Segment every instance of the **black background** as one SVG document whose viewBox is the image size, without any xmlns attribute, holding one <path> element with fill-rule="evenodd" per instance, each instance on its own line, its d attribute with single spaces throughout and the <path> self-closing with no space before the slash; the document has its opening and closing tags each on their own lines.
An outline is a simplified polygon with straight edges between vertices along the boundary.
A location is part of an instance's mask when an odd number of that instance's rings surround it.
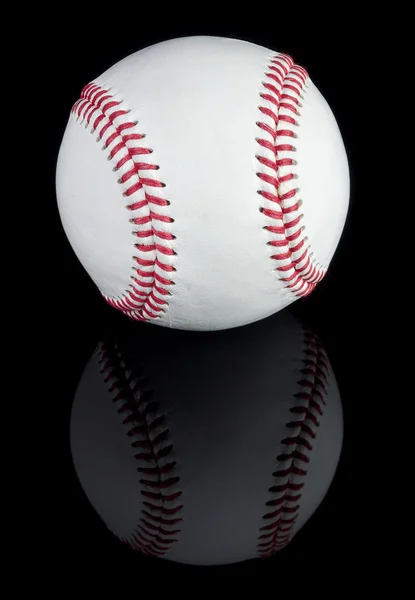
<svg viewBox="0 0 415 600">
<path fill-rule="evenodd" d="M 350 44 L 350 33 L 335 27 L 330 20 L 298 30 L 292 19 L 288 27 L 276 26 L 279 12 L 275 8 L 275 15 L 266 15 L 267 28 L 256 22 L 251 28 L 207 26 L 203 18 L 194 17 L 192 25 L 170 26 L 150 19 L 148 26 L 137 26 L 134 33 L 126 25 L 115 33 L 103 28 L 98 35 L 92 21 L 53 36 L 53 54 L 59 57 L 59 75 L 50 60 L 52 101 L 49 108 L 52 126 L 48 151 L 49 186 L 45 205 L 47 212 L 47 248 L 53 247 L 53 253 L 46 251 L 44 265 L 52 275 L 53 293 L 47 302 L 51 336 L 49 366 L 52 392 L 54 449 L 47 463 L 55 483 L 50 497 L 49 526 L 46 541 L 51 555 L 56 544 L 69 550 L 71 559 L 68 569 L 76 577 L 77 569 L 85 564 L 116 565 L 131 574 L 146 569 L 157 569 L 162 573 L 233 574 L 276 574 L 301 562 L 327 561 L 342 553 L 354 535 L 356 494 L 353 490 L 355 442 L 361 403 L 365 393 L 360 364 L 367 354 L 366 317 L 369 306 L 365 296 L 357 293 L 365 276 L 364 268 L 356 269 L 361 263 L 362 228 L 368 216 L 363 168 L 359 93 L 361 71 L 357 68 L 363 46 L 359 31 L 353 31 L 358 43 Z M 348 156 L 351 180 L 350 206 L 344 231 L 327 275 L 311 296 L 292 305 L 289 309 L 318 334 L 327 350 L 341 392 L 345 422 L 345 435 L 342 456 L 333 484 L 319 509 L 286 549 L 271 559 L 221 567 L 199 567 L 185 566 L 140 556 L 126 548 L 108 532 L 84 496 L 72 467 L 68 438 L 70 407 L 82 371 L 103 332 L 110 326 L 124 325 L 125 319 L 104 303 L 95 287 L 73 253 L 61 226 L 56 204 L 54 175 L 57 155 L 70 110 L 84 85 L 128 54 L 159 41 L 186 35 L 216 35 L 244 39 L 291 55 L 297 63 L 305 67 L 332 109 L 340 128 Z"/>
</svg>

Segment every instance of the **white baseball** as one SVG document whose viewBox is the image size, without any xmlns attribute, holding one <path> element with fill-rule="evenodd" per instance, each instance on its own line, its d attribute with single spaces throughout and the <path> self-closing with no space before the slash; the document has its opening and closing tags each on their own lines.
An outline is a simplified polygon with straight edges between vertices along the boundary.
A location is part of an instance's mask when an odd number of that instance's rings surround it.
<svg viewBox="0 0 415 600">
<path fill-rule="evenodd" d="M 71 412 L 70 441 L 74 466 L 81 485 L 89 501 L 109 530 L 122 541 L 140 552 L 177 562 L 201 565 L 220 565 L 270 556 L 285 547 L 309 519 L 324 499 L 337 468 L 343 441 L 343 417 L 339 391 L 325 351 L 318 339 L 283 311 L 269 318 L 245 327 L 212 333 L 174 332 L 147 325 L 123 338 L 102 342 L 88 363 L 79 383 Z"/>
<path fill-rule="evenodd" d="M 145 48 L 123 59 L 87 85 L 71 111 L 59 153 L 56 174 L 57 200 L 64 230 L 78 258 L 106 300 L 129 317 L 179 329 L 218 330 L 247 324 L 268 316 L 311 292 L 325 275 L 343 231 L 349 203 L 349 168 L 343 141 L 331 109 L 306 72 L 288 56 L 248 42 L 225 38 L 197 36 L 170 40 Z"/>
</svg>

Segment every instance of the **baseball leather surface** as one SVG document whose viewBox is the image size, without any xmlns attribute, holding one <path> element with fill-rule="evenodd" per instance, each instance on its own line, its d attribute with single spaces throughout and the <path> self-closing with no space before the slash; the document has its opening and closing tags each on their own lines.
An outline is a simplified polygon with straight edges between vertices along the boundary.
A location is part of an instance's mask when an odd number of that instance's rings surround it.
<svg viewBox="0 0 415 600">
<path fill-rule="evenodd" d="M 337 468 L 343 441 L 343 415 L 338 387 L 325 351 L 315 334 L 305 329 L 291 316 L 283 311 L 267 319 L 240 328 L 217 332 L 170 331 L 147 324 L 139 324 L 126 335 L 112 335 L 102 341 L 86 366 L 75 395 L 71 416 L 70 441 L 74 466 L 85 495 L 108 529 L 121 540 L 140 552 L 177 562 L 200 565 L 220 565 L 271 556 L 285 547 L 311 517 L 325 497 Z"/>
<path fill-rule="evenodd" d="M 136 320 L 147 321 L 170 328 L 197 330 L 219 330 L 251 323 L 274 313 L 311 292 L 326 273 L 343 231 L 349 202 L 349 174 L 347 158 L 339 128 L 330 107 L 303 67 L 296 65 L 291 57 L 249 42 L 220 37 L 198 36 L 163 41 L 126 57 L 86 85 L 70 114 L 58 157 L 56 177 L 57 200 L 64 230 L 79 260 L 108 303 Z"/>
</svg>

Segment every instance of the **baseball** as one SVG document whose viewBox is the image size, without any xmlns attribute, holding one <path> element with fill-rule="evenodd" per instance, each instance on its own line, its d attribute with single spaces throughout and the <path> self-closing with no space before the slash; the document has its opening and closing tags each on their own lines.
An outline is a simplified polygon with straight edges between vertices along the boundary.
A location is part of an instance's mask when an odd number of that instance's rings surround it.
<svg viewBox="0 0 415 600">
<path fill-rule="evenodd" d="M 56 195 L 63 228 L 76 255 L 106 301 L 131 318 L 171 328 L 190 330 L 217 330 L 237 327 L 265 318 L 312 292 L 325 275 L 344 229 L 349 201 L 349 168 L 341 133 L 330 107 L 305 70 L 289 56 L 246 41 L 209 36 L 192 36 L 164 41 L 131 54 L 85 85 L 70 113 L 56 164 Z"/>
<path fill-rule="evenodd" d="M 205 333 L 178 331 L 138 324 L 138 330 L 124 335 L 111 335 L 100 343 L 83 372 L 73 401 L 70 424 L 70 444 L 75 471 L 86 497 L 109 531 L 134 550 L 166 560 L 195 565 L 220 565 L 270 557 L 287 546 L 322 503 L 337 470 L 343 439 L 343 412 L 338 387 L 325 350 L 315 334 L 283 311 L 264 320 L 240 328 Z"/>
</svg>

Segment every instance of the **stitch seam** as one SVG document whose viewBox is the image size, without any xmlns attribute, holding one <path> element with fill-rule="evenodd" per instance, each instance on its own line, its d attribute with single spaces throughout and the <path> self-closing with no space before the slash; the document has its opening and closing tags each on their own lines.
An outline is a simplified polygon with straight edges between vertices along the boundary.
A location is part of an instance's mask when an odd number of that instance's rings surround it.
<svg viewBox="0 0 415 600">
<path fill-rule="evenodd" d="M 142 504 L 140 518 L 135 530 L 125 537 L 118 536 L 120 540 L 131 548 L 145 554 L 155 556 L 164 556 L 177 541 L 180 533 L 181 513 L 183 506 L 181 499 L 182 493 L 178 487 L 180 480 L 176 470 L 176 462 L 173 456 L 173 446 L 165 418 L 153 396 L 153 391 L 147 379 L 128 363 L 118 344 L 113 345 L 101 343 L 97 351 L 101 374 L 112 396 L 112 400 L 120 416 L 136 460 Z"/>
<path fill-rule="evenodd" d="M 260 93 L 262 104 L 258 107 L 262 118 L 255 123 L 261 131 L 261 137 L 256 138 L 259 148 L 256 158 L 260 165 L 256 176 L 261 180 L 261 188 L 257 191 L 264 201 L 259 209 L 269 223 L 262 228 L 270 234 L 267 245 L 271 246 L 273 253 L 270 257 L 277 265 L 275 270 L 286 288 L 297 297 L 309 295 L 325 275 L 327 269 L 317 263 L 307 243 L 308 239 L 304 234 L 305 227 L 300 224 L 304 215 L 300 211 L 303 202 L 299 197 L 299 189 L 293 185 L 298 176 L 295 170 L 297 163 L 294 157 L 296 151 L 295 140 L 298 136 L 301 102 L 308 83 L 308 74 L 305 69 L 295 64 L 290 56 L 283 54 L 277 54 L 269 61 Z"/>
<path fill-rule="evenodd" d="M 130 110 L 123 108 L 123 101 L 110 94 L 108 90 L 92 82 L 85 86 L 79 99 L 72 108 L 71 113 L 93 133 L 97 131 L 97 142 L 103 143 L 102 149 L 108 153 L 108 160 L 113 163 L 113 171 L 118 173 L 118 182 L 123 190 L 121 198 L 128 198 L 129 202 L 126 207 L 132 214 L 129 221 L 136 226 L 132 233 L 139 239 L 134 245 L 136 252 L 132 259 L 134 273 L 124 295 L 116 298 L 100 293 L 108 303 L 134 320 L 143 321 L 159 319 L 168 309 L 167 297 L 172 295 L 168 288 L 174 284 L 172 277 L 176 269 L 169 261 L 177 254 L 172 245 L 176 236 L 169 231 L 173 218 L 165 214 L 170 201 L 161 196 L 161 190 L 167 186 L 155 176 L 155 171 L 159 171 L 159 166 L 146 159 L 154 151 L 142 142 L 146 135 L 137 131 L 138 122 L 129 119 Z"/>
<path fill-rule="evenodd" d="M 307 474 L 307 464 L 309 463 L 314 442 L 326 402 L 328 379 L 328 358 L 325 350 L 315 334 L 303 328 L 305 349 L 300 379 L 297 381 L 298 389 L 293 395 L 294 405 L 289 409 L 290 415 L 286 425 L 286 436 L 282 440 L 283 452 L 276 457 L 277 467 L 273 474 L 273 485 L 268 489 L 271 499 L 266 502 L 266 513 L 261 517 L 265 524 L 260 527 L 257 548 L 258 556 L 264 558 L 272 556 L 275 552 L 284 548 L 291 541 L 294 526 L 299 514 L 302 492 Z"/>
</svg>

